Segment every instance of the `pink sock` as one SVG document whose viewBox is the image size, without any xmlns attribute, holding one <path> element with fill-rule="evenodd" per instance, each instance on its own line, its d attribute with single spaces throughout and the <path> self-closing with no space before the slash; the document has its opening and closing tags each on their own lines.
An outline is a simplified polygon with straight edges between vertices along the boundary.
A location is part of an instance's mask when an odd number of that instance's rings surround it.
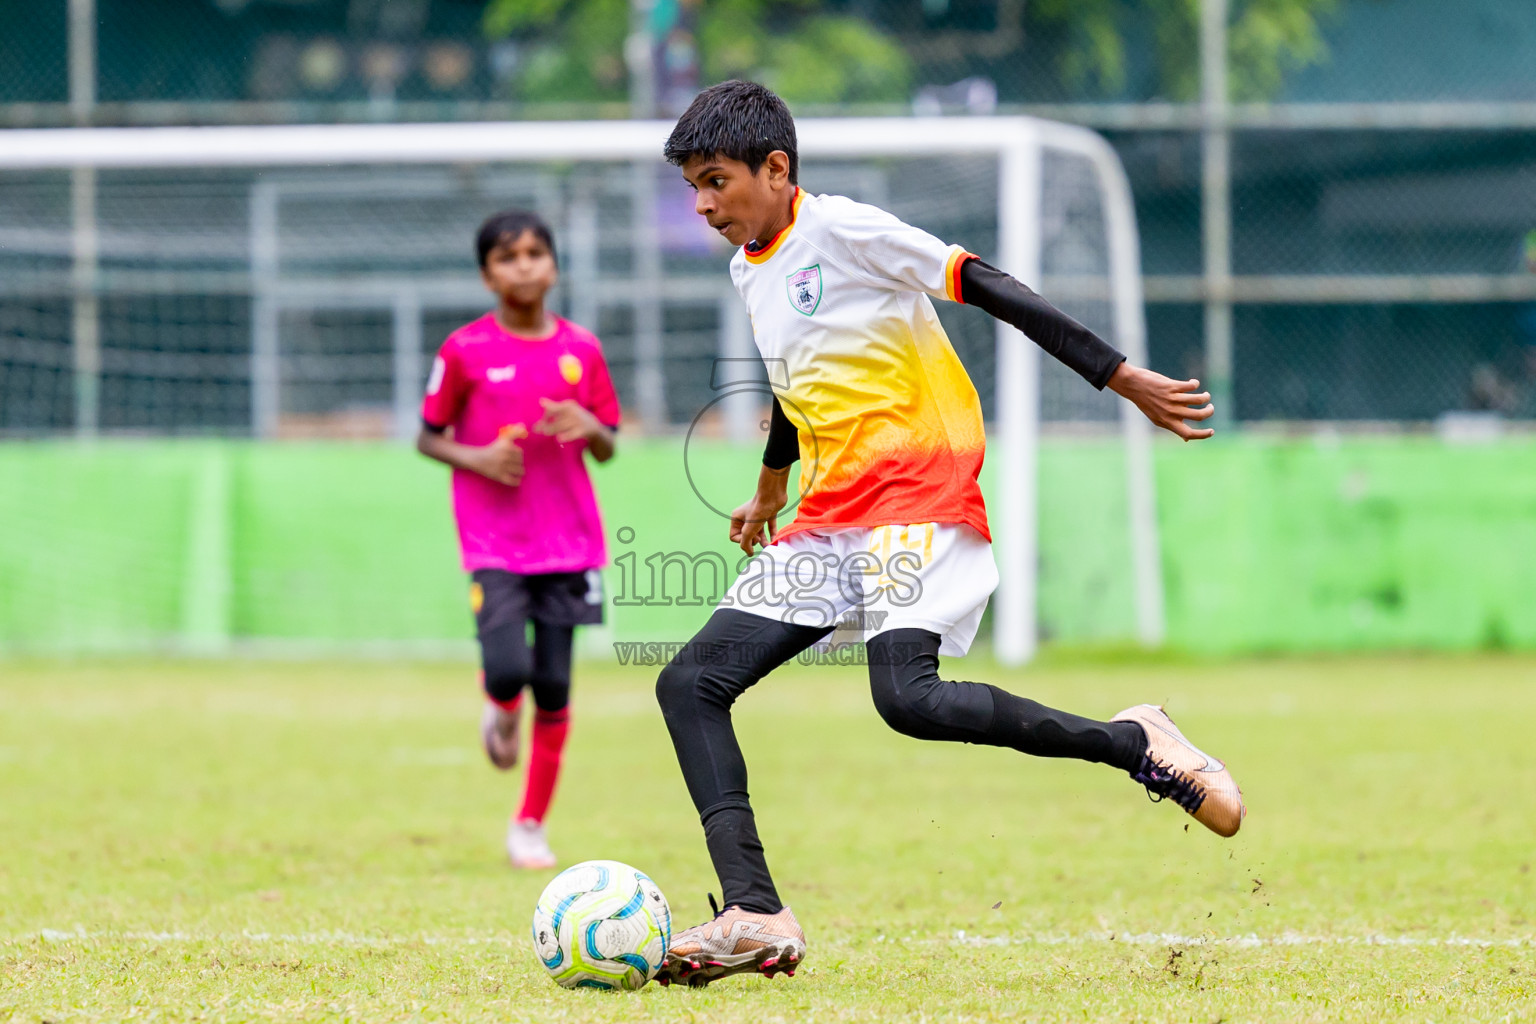
<svg viewBox="0 0 1536 1024">
<path fill-rule="evenodd" d="M 550 805 L 560 770 L 562 755 L 569 728 L 569 709 L 549 712 L 541 709 L 535 711 L 532 728 L 531 755 L 527 772 L 523 804 L 517 819 L 542 822 Z"/>
</svg>

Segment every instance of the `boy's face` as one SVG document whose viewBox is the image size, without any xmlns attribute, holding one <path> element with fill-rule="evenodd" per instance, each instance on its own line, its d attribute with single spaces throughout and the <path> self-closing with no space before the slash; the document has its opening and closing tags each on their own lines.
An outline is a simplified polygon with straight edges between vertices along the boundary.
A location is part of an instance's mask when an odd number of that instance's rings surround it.
<svg viewBox="0 0 1536 1024">
<path fill-rule="evenodd" d="M 554 257 L 548 245 L 532 230 L 526 230 L 515 238 L 504 235 L 487 255 L 482 271 L 482 278 L 487 288 L 504 302 L 518 306 L 529 306 L 539 302 L 555 283 L 558 275 Z"/>
<path fill-rule="evenodd" d="M 683 176 L 696 192 L 695 210 L 734 247 L 753 241 L 766 241 L 785 214 L 785 190 L 794 191 L 788 177 L 789 159 L 783 151 L 774 150 L 754 174 L 746 163 L 720 155 L 692 157 L 682 165 Z"/>
</svg>

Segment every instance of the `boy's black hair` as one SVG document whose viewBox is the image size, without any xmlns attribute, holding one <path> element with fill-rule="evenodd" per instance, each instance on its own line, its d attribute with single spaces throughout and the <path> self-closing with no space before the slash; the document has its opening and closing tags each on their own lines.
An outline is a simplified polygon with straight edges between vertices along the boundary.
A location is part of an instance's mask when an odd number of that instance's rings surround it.
<svg viewBox="0 0 1536 1024">
<path fill-rule="evenodd" d="M 789 182 L 798 185 L 798 152 L 794 121 L 785 102 L 769 89 L 756 83 L 734 80 L 715 85 L 697 95 L 676 124 L 665 145 L 664 154 L 669 163 L 680 166 L 693 157 L 722 156 L 745 163 L 755 175 L 771 152 L 781 149 L 789 157 Z"/>
<path fill-rule="evenodd" d="M 519 209 L 511 209 L 498 212 L 486 219 L 479 229 L 477 240 L 478 265 L 483 269 L 492 250 L 503 241 L 514 241 L 529 231 L 546 244 L 553 258 L 556 253 L 551 230 L 541 217 L 530 211 Z"/>
</svg>

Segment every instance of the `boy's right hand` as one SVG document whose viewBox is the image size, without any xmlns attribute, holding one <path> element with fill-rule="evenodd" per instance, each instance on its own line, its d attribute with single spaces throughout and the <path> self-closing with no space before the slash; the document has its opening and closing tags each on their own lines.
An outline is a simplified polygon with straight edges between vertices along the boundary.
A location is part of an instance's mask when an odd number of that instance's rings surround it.
<svg viewBox="0 0 1536 1024">
<path fill-rule="evenodd" d="M 753 498 L 733 511 L 731 518 L 730 540 L 738 545 L 749 556 L 754 554 L 756 545 L 766 546 L 777 534 L 777 514 L 783 504 L 776 505 L 757 496 Z"/>
<path fill-rule="evenodd" d="M 730 538 L 749 556 L 753 555 L 755 545 L 765 546 L 777 536 L 777 515 L 788 504 L 787 485 L 789 469 L 774 470 L 762 467 L 757 491 L 751 499 L 733 511 L 731 518 Z"/>
<path fill-rule="evenodd" d="M 508 486 L 519 486 L 524 475 L 524 453 L 516 442 L 517 428 L 503 428 L 496 439 L 490 444 L 478 449 L 476 471 L 485 477 Z M 525 427 L 521 436 L 527 436 Z"/>
</svg>

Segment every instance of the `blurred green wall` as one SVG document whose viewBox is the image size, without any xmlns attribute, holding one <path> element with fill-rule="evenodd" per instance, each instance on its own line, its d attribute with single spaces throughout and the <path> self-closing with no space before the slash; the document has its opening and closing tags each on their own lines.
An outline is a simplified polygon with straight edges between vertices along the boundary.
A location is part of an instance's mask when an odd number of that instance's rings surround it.
<svg viewBox="0 0 1536 1024">
<path fill-rule="evenodd" d="M 213 653 L 259 645 L 361 648 L 371 644 L 464 644 L 472 635 L 448 505 L 447 471 L 398 446 L 378 444 L 259 445 L 240 442 L 107 442 L 89 446 L 49 442 L 0 445 L 0 652 L 166 649 Z M 1170 646 L 1205 653 L 1417 648 L 1536 647 L 1536 443 L 1523 440 L 1457 448 L 1426 438 L 1277 441 L 1247 437 L 1200 445 L 1159 444 L 1156 454 Z M 707 615 L 708 603 L 613 607 L 612 598 L 651 592 L 647 556 L 716 551 L 735 564 L 716 508 L 729 509 L 755 480 L 757 453 L 725 443 L 627 442 L 614 462 L 595 469 L 613 556 L 634 567 L 627 580 L 608 570 L 609 627 L 586 638 L 589 653 L 612 639 L 685 640 Z M 1118 445 L 1100 441 L 1051 441 L 1041 455 L 1041 619 L 1048 641 L 1073 644 L 1121 643 L 1132 635 L 1121 458 Z M 678 596 L 681 565 L 668 566 L 667 593 Z M 996 455 L 983 478 L 989 492 Z"/>
</svg>

